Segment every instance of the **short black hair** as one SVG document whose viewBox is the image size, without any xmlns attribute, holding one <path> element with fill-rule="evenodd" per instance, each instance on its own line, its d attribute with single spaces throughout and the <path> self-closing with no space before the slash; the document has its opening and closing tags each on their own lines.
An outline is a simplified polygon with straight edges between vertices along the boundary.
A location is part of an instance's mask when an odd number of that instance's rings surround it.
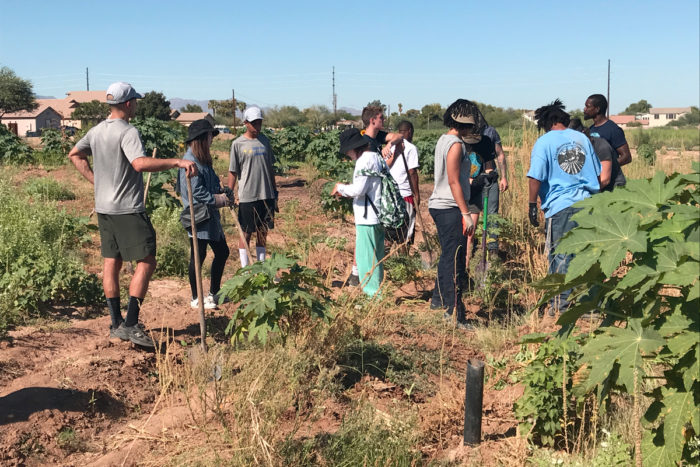
<svg viewBox="0 0 700 467">
<path fill-rule="evenodd" d="M 403 129 L 410 129 L 411 132 L 414 132 L 414 128 L 413 123 L 407 120 L 403 120 L 398 124 L 397 129 L 397 130 L 401 131 Z"/>
<path fill-rule="evenodd" d="M 598 109 L 598 115 L 605 115 L 608 107 L 608 103 L 606 97 L 601 94 L 593 94 L 587 98 L 591 100 L 592 105 Z"/>
<path fill-rule="evenodd" d="M 465 99 L 456 99 L 446 110 L 443 116 L 443 122 L 446 127 L 455 129 L 459 131 L 464 130 L 469 128 L 473 128 L 475 133 L 481 134 L 487 125 L 486 121 L 478 107 L 475 103 Z M 475 123 L 471 124 L 457 122 L 452 116 L 473 116 Z"/>
<path fill-rule="evenodd" d="M 564 104 L 558 98 L 550 104 L 537 109 L 534 116 L 537 121 L 538 128 L 543 129 L 548 132 L 555 124 L 560 123 L 567 127 L 570 122 L 570 115 L 565 110 Z"/>
<path fill-rule="evenodd" d="M 580 118 L 576 117 L 570 119 L 570 124 L 569 122 L 568 128 L 581 132 L 584 132 L 585 127 L 584 126 Z"/>
</svg>

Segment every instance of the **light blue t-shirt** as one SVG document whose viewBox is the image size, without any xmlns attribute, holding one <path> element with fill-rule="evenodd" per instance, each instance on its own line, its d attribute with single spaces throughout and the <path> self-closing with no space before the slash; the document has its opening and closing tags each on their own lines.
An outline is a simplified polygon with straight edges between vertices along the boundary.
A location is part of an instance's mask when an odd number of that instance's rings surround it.
<svg viewBox="0 0 700 467">
<path fill-rule="evenodd" d="M 526 176 L 540 181 L 541 185 L 538 193 L 541 200 L 541 206 L 546 218 L 550 217 L 577 202 L 599 192 L 599 184 L 598 177 L 601 171 L 601 165 L 587 136 L 582 133 L 570 129 L 549 131 L 537 140 L 532 150 L 530 168 Z"/>
</svg>

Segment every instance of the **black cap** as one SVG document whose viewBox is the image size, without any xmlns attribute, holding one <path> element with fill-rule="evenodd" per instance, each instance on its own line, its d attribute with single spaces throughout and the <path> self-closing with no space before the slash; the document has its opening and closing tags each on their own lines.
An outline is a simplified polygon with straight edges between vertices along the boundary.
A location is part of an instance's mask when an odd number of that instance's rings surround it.
<svg viewBox="0 0 700 467">
<path fill-rule="evenodd" d="M 213 137 L 219 135 L 219 131 L 213 127 L 209 121 L 205 119 L 201 119 L 196 121 L 195 121 L 189 126 L 188 130 L 188 134 L 187 138 L 185 142 L 188 143 L 202 135 L 211 132 Z"/>
<path fill-rule="evenodd" d="M 339 153 L 346 154 L 350 150 L 369 144 L 369 139 L 365 136 L 363 136 L 359 130 L 355 128 L 350 128 L 343 131 L 339 136 L 340 144 L 340 148 Z"/>
</svg>

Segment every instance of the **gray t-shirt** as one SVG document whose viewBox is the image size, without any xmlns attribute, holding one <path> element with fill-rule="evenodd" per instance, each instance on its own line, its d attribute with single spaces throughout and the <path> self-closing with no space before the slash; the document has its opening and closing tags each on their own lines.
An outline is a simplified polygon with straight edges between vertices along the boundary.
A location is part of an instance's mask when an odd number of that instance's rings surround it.
<svg viewBox="0 0 700 467">
<path fill-rule="evenodd" d="M 131 164 L 137 158 L 145 156 L 143 145 L 137 129 L 122 119 L 107 119 L 89 130 L 85 136 L 76 144 L 77 149 L 85 153 L 93 155 L 93 162 L 95 202 L 95 211 L 101 214 L 118 215 L 145 212 L 144 199 L 144 187 L 142 175 L 133 168 Z"/>
<path fill-rule="evenodd" d="M 470 197 L 470 188 L 469 177 L 471 164 L 469 159 L 466 155 L 466 146 L 458 136 L 454 135 L 444 134 L 439 139 L 436 145 L 435 151 L 434 174 L 434 189 L 428 204 L 429 208 L 434 209 L 446 209 L 458 207 L 449 185 L 446 167 L 446 160 L 449 149 L 456 143 L 460 143 L 462 151 L 459 178 L 466 204 L 468 204 Z"/>
<path fill-rule="evenodd" d="M 235 173 L 238 178 L 238 192 L 239 202 L 250 202 L 276 198 L 276 189 L 273 183 L 270 171 L 275 161 L 273 153 L 268 138 L 260 133 L 256 139 L 250 139 L 243 135 L 234 140 L 231 147 L 229 171 Z"/>
</svg>

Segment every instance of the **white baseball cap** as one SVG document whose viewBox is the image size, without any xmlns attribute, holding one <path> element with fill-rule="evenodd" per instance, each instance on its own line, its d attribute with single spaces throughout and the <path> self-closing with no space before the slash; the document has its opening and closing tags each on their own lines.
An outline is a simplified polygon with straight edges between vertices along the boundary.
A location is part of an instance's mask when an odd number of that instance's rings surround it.
<svg viewBox="0 0 700 467">
<path fill-rule="evenodd" d="M 133 87 L 129 83 L 121 82 L 116 82 L 109 86 L 106 92 L 106 104 L 120 104 L 135 98 L 140 99 L 144 97 L 141 94 L 137 93 Z"/>
<path fill-rule="evenodd" d="M 255 106 L 247 107 L 244 113 L 244 121 L 248 122 L 252 122 L 256 120 L 262 120 L 263 116 L 262 112 L 260 108 Z"/>
</svg>

